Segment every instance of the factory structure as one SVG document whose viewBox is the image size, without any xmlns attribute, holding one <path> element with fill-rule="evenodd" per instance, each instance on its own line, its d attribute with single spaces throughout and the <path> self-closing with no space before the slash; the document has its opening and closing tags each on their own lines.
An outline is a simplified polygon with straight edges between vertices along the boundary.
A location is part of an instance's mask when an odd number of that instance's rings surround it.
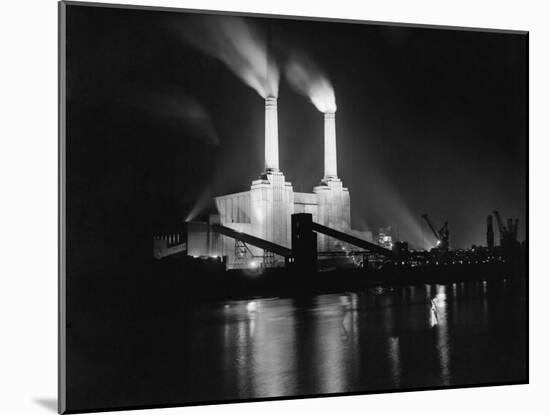
<svg viewBox="0 0 550 415">
<path fill-rule="evenodd" d="M 447 222 L 440 228 L 435 226 L 426 214 L 422 215 L 437 240 L 436 246 L 429 253 L 416 251 L 412 258 L 407 242 L 392 241 L 391 228 L 381 228 L 374 244 L 372 232 L 351 229 L 350 193 L 337 174 L 336 111 L 324 111 L 324 173 L 319 184 L 313 188 L 311 193 L 295 192 L 291 182 L 287 181 L 279 165 L 277 98 L 270 96 L 265 99 L 265 168 L 257 179 L 251 181 L 250 187 L 244 191 L 215 197 L 216 213 L 210 214 L 207 221 L 186 221 L 184 228 L 172 233 L 153 237 L 153 256 L 158 259 L 182 253 L 195 258 L 216 258 L 223 261 L 227 269 L 267 268 L 283 266 L 293 263 L 295 267 L 310 271 L 317 269 L 322 260 L 329 262 L 329 267 L 346 265 L 363 267 L 366 262 L 376 263 L 382 258 L 403 264 L 429 264 L 435 257 L 435 264 L 462 263 L 463 259 L 453 260 L 463 254 L 461 249 L 450 255 L 449 242 L 449 231 Z M 505 226 L 499 214 L 495 212 L 500 238 L 500 253 L 514 252 L 519 245 L 517 241 L 518 220 L 509 219 Z M 501 257 L 493 255 L 495 248 L 492 215 L 487 220 L 487 253 L 489 260 Z"/>
<path fill-rule="evenodd" d="M 409 249 L 409 242 L 392 239 L 391 226 L 380 228 L 375 238 L 369 230 L 352 230 L 350 192 L 338 175 L 337 156 L 336 105 L 333 88 L 323 74 L 299 56 L 289 58 L 285 66 L 285 74 L 292 87 L 299 93 L 307 97 L 323 115 L 324 129 L 324 172 L 318 172 L 319 182 L 308 192 L 295 192 L 292 182 L 286 178 L 279 162 L 278 105 L 277 93 L 279 78 L 279 67 L 269 53 L 269 32 L 265 45 L 247 37 L 248 31 L 240 28 L 234 34 L 228 27 L 213 29 L 215 44 L 198 48 L 221 61 L 265 100 L 264 169 L 238 192 L 214 197 L 211 212 L 206 220 L 180 222 L 169 230 L 153 236 L 153 257 L 159 259 L 174 256 L 183 257 L 185 264 L 222 262 L 227 269 L 272 268 L 287 266 L 304 274 L 336 269 L 349 265 L 358 268 L 379 269 L 387 264 L 405 266 L 434 265 L 494 260 L 518 251 L 517 233 L 518 221 L 510 219 L 505 225 L 498 212 L 494 211 L 500 237 L 500 246 L 496 246 L 492 215 L 487 218 L 487 249 L 471 248 L 466 255 L 483 256 L 464 260 L 464 250 L 451 251 L 449 226 L 446 220 L 442 226 L 435 226 L 426 213 L 422 215 L 436 241 L 430 250 Z M 244 48 L 221 52 L 216 49 L 230 39 L 232 45 L 236 34 L 241 32 L 253 49 L 254 59 L 250 59 Z M 236 62 L 245 62 L 251 66 L 244 69 L 226 56 L 235 53 Z"/>
<path fill-rule="evenodd" d="M 214 256 L 226 258 L 229 267 L 246 267 L 251 265 L 275 266 L 283 262 L 283 258 L 268 250 L 216 232 L 212 232 L 212 226 L 217 224 L 234 231 L 255 237 L 282 247 L 291 248 L 292 243 L 291 220 L 292 215 L 298 213 L 306 213 L 311 215 L 313 222 L 372 243 L 372 233 L 368 231 L 351 230 L 350 194 L 337 173 L 336 116 L 336 111 L 324 112 L 324 173 L 319 184 L 313 188 L 311 193 L 295 192 L 291 182 L 287 181 L 279 165 L 278 120 L 277 97 L 266 97 L 265 102 L 265 167 L 259 178 L 252 180 L 250 187 L 241 192 L 214 197 L 217 213 L 210 216 L 208 222 L 188 222 L 187 227 L 187 253 L 193 257 Z M 341 252 L 346 250 L 351 246 L 343 241 L 324 234 L 318 233 L 316 250 L 320 253 Z"/>
</svg>

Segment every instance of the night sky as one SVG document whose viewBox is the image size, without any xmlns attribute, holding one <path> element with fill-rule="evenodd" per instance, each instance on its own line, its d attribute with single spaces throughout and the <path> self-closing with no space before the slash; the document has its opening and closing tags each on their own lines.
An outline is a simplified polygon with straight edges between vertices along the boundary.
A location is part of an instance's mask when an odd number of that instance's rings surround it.
<svg viewBox="0 0 550 415">
<path fill-rule="evenodd" d="M 420 216 L 427 212 L 438 226 L 448 219 L 452 249 L 485 243 L 485 219 L 496 208 L 504 218 L 519 217 L 519 240 L 525 239 L 526 220 L 527 36 L 515 34 L 260 18 L 245 19 L 269 37 L 272 53 L 281 65 L 294 49 L 307 54 L 323 69 L 335 88 L 337 112 L 338 175 L 351 192 L 352 228 L 377 232 L 379 227 L 392 225 L 395 239 L 407 240 L 412 247 L 427 247 L 434 240 Z M 150 235 L 160 228 L 213 211 L 212 196 L 247 190 L 264 168 L 264 100 L 218 60 L 186 44 L 173 28 L 190 24 L 194 15 L 170 12 L 100 8 L 68 5 L 67 186 L 70 241 L 85 247 L 104 240 L 105 250 L 114 249 L 119 239 L 140 240 L 150 252 Z M 323 176 L 323 115 L 303 96 L 296 93 L 282 75 L 279 90 L 279 166 L 296 191 L 310 192 Z M 202 113 L 185 114 L 186 109 L 201 107 Z"/>
</svg>

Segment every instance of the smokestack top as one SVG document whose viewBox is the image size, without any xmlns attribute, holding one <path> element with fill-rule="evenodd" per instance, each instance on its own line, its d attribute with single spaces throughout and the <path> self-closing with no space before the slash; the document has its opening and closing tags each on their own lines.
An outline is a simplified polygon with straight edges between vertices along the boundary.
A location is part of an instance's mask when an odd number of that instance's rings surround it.
<svg viewBox="0 0 550 415">
<path fill-rule="evenodd" d="M 277 109 L 277 98 L 272 96 L 269 96 L 265 98 L 265 104 L 266 110 L 271 109 Z"/>
</svg>

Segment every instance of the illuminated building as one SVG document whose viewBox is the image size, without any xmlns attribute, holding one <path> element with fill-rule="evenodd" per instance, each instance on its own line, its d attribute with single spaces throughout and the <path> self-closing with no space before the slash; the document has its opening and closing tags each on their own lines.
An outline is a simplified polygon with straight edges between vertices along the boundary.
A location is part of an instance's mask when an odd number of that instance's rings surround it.
<svg viewBox="0 0 550 415">
<path fill-rule="evenodd" d="M 393 246 L 393 243 L 391 233 L 391 226 L 389 226 L 385 228 L 380 228 L 378 234 L 377 241 L 376 241 L 379 245 L 391 250 Z"/>
<path fill-rule="evenodd" d="M 215 201 L 219 217 L 211 217 L 210 222 L 218 222 L 229 228 L 255 236 L 288 248 L 291 248 L 291 214 L 296 213 L 312 213 L 313 221 L 336 230 L 351 234 L 368 241 L 372 241 L 372 236 L 370 232 L 351 230 L 350 198 L 349 191 L 337 176 L 336 128 L 335 111 L 324 113 L 324 175 L 319 185 L 315 186 L 312 193 L 294 192 L 291 182 L 287 182 L 283 173 L 279 168 L 278 140 L 277 98 L 269 96 L 265 101 L 265 169 L 258 179 L 252 181 L 250 189 L 245 191 L 216 197 Z M 207 243 L 200 243 L 201 247 L 189 245 L 189 252 L 194 252 L 208 250 L 209 255 L 227 256 L 229 265 L 239 261 L 234 239 L 215 234 Z M 318 252 L 341 251 L 345 244 L 321 233 L 318 237 Z M 259 257 L 264 255 L 263 250 L 255 247 L 247 247 L 250 254 Z"/>
</svg>

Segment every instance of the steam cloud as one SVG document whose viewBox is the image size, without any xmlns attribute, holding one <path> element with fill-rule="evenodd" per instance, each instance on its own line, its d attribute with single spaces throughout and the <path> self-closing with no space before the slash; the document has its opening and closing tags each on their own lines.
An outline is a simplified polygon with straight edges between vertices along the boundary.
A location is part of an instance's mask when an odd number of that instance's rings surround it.
<svg viewBox="0 0 550 415">
<path fill-rule="evenodd" d="M 320 69 L 311 59 L 295 54 L 288 61 L 285 68 L 285 75 L 289 82 L 296 91 L 308 97 L 318 110 L 323 113 L 336 111 L 336 103 L 334 90 L 330 82 Z"/>
<path fill-rule="evenodd" d="M 144 102 L 143 109 L 161 118 L 172 121 L 173 123 L 182 127 L 189 132 L 191 136 L 201 140 L 210 145 L 220 145 L 219 136 L 207 110 L 193 97 L 181 92 L 165 93 L 150 93 L 145 95 L 147 99 L 141 100 Z"/>
<path fill-rule="evenodd" d="M 221 61 L 249 86 L 255 90 L 263 97 L 278 96 L 279 70 L 277 65 L 269 53 L 265 37 L 243 19 L 238 17 L 208 16 L 198 18 L 194 16 L 192 23 L 177 27 L 185 40 L 199 50 Z"/>
</svg>

